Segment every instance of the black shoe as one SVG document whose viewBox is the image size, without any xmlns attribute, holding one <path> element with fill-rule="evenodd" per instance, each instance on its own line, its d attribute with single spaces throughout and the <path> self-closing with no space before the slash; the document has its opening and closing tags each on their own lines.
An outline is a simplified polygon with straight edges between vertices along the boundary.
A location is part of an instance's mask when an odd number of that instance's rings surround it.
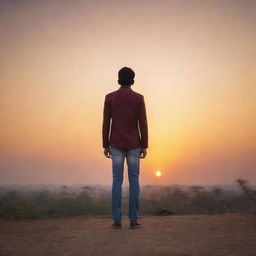
<svg viewBox="0 0 256 256">
<path fill-rule="evenodd" d="M 120 229 L 122 225 L 121 222 L 122 221 L 114 221 L 111 226 L 113 228 Z"/>
<path fill-rule="evenodd" d="M 141 224 L 136 221 L 138 220 L 131 220 L 130 223 L 130 228 L 132 229 L 141 228 Z"/>
</svg>

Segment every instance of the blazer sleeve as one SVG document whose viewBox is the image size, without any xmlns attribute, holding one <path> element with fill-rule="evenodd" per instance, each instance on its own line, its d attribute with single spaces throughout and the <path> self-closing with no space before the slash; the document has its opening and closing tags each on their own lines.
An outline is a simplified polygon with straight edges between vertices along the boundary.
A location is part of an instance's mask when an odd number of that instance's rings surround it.
<svg viewBox="0 0 256 256">
<path fill-rule="evenodd" d="M 107 148 L 110 147 L 110 142 L 109 138 L 110 128 L 111 114 L 110 103 L 109 99 L 106 94 L 105 99 L 103 112 L 103 116 L 102 133 L 102 144 L 103 148 Z"/>
<path fill-rule="evenodd" d="M 141 147 L 144 148 L 148 148 L 148 129 L 147 120 L 146 109 L 145 104 L 144 97 L 143 95 L 139 106 L 139 126 L 141 137 Z"/>
</svg>

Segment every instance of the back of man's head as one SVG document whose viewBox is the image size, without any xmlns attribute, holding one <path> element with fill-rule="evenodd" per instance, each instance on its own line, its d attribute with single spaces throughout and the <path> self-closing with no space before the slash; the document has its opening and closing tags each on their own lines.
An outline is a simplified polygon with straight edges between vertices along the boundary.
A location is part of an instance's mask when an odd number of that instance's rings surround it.
<svg viewBox="0 0 256 256">
<path fill-rule="evenodd" d="M 118 75 L 118 79 L 119 77 L 118 83 L 123 86 L 130 86 L 135 83 L 134 82 L 135 73 L 132 69 L 127 67 L 123 67 L 123 68 L 119 70 Z"/>
</svg>

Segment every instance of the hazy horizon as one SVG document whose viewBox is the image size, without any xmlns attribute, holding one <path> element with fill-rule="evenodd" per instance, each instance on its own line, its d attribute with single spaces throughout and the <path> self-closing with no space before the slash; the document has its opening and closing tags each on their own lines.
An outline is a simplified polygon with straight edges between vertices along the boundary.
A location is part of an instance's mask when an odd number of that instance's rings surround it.
<svg viewBox="0 0 256 256">
<path fill-rule="evenodd" d="M 256 121 L 254 112 L 256 108 L 256 2 L 251 0 L 217 1 L 144 1 L 112 0 L 108 1 L 26 0 L 0 0 L 0 97 L 0 184 L 112 184 L 112 171 L 111 160 L 103 156 L 102 139 L 101 135 L 104 98 L 106 94 L 119 88 L 117 81 L 118 70 L 124 66 L 132 67 L 136 74 L 133 90 L 144 95 L 148 120 L 149 147 L 146 159 L 141 160 L 140 183 L 145 184 L 163 185 L 174 184 L 233 184 L 237 178 L 248 180 L 250 185 L 256 185 Z M 124 186 L 128 183 L 126 166 L 125 165 Z M 163 171 L 161 177 L 154 176 L 157 170 Z"/>
</svg>

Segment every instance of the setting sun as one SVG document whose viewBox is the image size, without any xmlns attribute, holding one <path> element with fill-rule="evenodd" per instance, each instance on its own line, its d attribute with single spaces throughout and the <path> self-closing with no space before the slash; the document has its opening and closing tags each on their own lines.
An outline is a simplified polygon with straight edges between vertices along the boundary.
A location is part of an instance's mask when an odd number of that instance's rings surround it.
<svg viewBox="0 0 256 256">
<path fill-rule="evenodd" d="M 157 171 L 156 170 L 155 175 L 159 177 L 162 176 L 162 172 L 161 171 Z"/>
</svg>

